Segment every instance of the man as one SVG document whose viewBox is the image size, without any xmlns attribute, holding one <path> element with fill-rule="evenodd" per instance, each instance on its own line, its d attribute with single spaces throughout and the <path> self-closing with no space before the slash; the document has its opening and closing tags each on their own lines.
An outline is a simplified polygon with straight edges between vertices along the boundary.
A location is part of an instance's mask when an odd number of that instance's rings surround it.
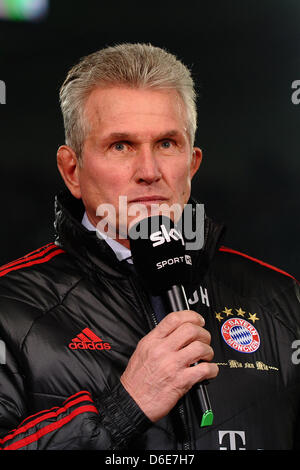
<svg viewBox="0 0 300 470">
<path fill-rule="evenodd" d="M 95 450 L 122 449 L 290 449 L 298 446 L 297 421 L 299 402 L 299 369 L 292 359 L 292 345 L 299 332 L 299 285 L 291 276 L 262 262 L 219 245 L 224 228 L 205 218 L 205 242 L 203 248 L 192 253 L 193 277 L 186 289 L 192 310 L 172 312 L 160 319 L 162 313 L 144 287 L 131 263 L 130 242 L 124 235 L 119 202 L 121 196 L 127 198 L 126 217 L 129 226 L 134 220 L 132 208 L 138 203 L 149 213 L 154 204 L 175 205 L 183 210 L 187 203 L 196 204 L 190 197 L 191 181 L 201 162 L 201 150 L 194 146 L 196 111 L 193 81 L 187 68 L 172 55 L 162 49 L 142 44 L 125 44 L 101 50 L 84 58 L 71 69 L 61 89 L 60 97 L 65 126 L 66 144 L 60 147 L 57 154 L 58 167 L 68 190 L 56 198 L 56 241 L 0 269 L 0 331 L 5 350 L 5 359 L 0 367 L 0 423 L 3 449 L 91 449 Z M 190 392 L 193 385 L 206 379 L 215 418 L 212 426 L 200 428 L 199 416 Z M 114 208 L 115 238 L 97 230 L 104 214 L 98 211 L 107 204 Z"/>
</svg>

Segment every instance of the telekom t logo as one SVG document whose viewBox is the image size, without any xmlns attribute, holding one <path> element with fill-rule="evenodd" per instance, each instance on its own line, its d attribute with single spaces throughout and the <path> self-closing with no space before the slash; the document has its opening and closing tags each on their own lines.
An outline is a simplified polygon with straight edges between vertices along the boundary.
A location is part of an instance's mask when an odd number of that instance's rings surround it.
<svg viewBox="0 0 300 470">
<path fill-rule="evenodd" d="M 243 431 L 219 431 L 219 445 L 223 444 L 224 437 L 225 439 L 225 442 L 229 444 L 229 447 L 220 447 L 220 450 L 246 450 L 246 448 L 244 447 L 237 447 L 237 445 L 241 443 L 245 446 L 245 432 Z M 226 439 L 225 436 L 229 436 Z"/>
</svg>

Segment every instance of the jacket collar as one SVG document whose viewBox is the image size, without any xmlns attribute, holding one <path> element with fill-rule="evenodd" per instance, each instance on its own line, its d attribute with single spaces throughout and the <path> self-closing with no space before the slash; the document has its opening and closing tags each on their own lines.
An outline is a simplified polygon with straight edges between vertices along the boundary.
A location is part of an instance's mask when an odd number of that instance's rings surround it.
<svg viewBox="0 0 300 470">
<path fill-rule="evenodd" d="M 82 201 L 74 198 L 68 190 L 64 190 L 55 197 L 55 220 L 54 225 L 56 233 L 56 244 L 60 246 L 76 260 L 82 269 L 88 273 L 94 272 L 96 274 L 104 273 L 109 276 L 120 278 L 127 276 L 131 271 L 126 261 L 119 261 L 116 257 L 113 251 L 106 242 L 98 237 L 95 232 L 87 230 L 81 223 L 85 209 Z M 188 252 L 192 258 L 193 266 L 193 278 L 191 284 L 198 284 L 205 274 L 220 244 L 224 234 L 225 229 L 224 225 L 216 222 L 205 216 L 204 237 L 204 244 L 202 249 L 198 250 L 192 250 Z M 192 197 L 190 201 L 194 206 L 197 202 Z"/>
</svg>

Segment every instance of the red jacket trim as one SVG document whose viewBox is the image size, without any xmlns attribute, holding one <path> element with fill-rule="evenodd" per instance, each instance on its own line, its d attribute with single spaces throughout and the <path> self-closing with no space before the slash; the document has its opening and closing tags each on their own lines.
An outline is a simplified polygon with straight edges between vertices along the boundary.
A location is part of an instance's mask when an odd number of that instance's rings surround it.
<svg viewBox="0 0 300 470">
<path fill-rule="evenodd" d="M 99 413 L 95 406 L 90 405 L 86 405 L 80 407 L 76 409 L 68 415 L 55 422 L 50 424 L 39 430 L 35 433 L 24 438 L 16 442 L 5 447 L 4 450 L 16 450 L 26 446 L 31 443 L 36 441 L 47 434 L 51 432 L 60 428 L 70 421 L 75 417 L 80 414 L 88 412 Z"/>
<path fill-rule="evenodd" d="M 25 256 L 9 263 L 5 265 L 0 268 L 0 277 L 1 277 L 12 271 L 20 269 L 24 267 L 28 267 L 36 264 L 40 264 L 48 261 L 57 255 L 65 251 L 61 249 L 56 246 L 56 245 L 52 243 L 45 246 L 36 251 L 32 252 Z"/>
<path fill-rule="evenodd" d="M 257 263 L 268 268 L 278 272 L 295 280 L 297 279 L 293 277 L 293 276 L 286 272 L 274 266 L 264 262 L 263 261 L 256 258 L 250 256 L 246 254 L 235 250 L 224 246 L 220 246 L 218 251 L 225 252 L 226 252 L 239 255 Z"/>
<path fill-rule="evenodd" d="M 94 403 L 89 393 L 90 392 L 78 392 L 78 393 L 67 399 L 61 408 L 55 407 L 48 410 L 44 410 L 42 415 L 38 413 L 27 418 L 21 423 L 19 427 L 14 430 L 9 434 L 0 440 L 0 443 L 3 444 L 8 441 L 27 431 L 42 422 L 50 418 L 55 418 L 73 406 L 79 403 L 88 401 Z M 61 418 L 53 423 L 49 424 L 30 435 L 11 444 L 5 446 L 4 450 L 15 450 L 25 446 L 39 439 L 39 438 L 52 431 L 58 429 L 71 420 L 80 413 L 91 412 L 98 414 L 97 408 L 93 405 L 83 405 L 74 410 L 66 416 Z"/>
</svg>

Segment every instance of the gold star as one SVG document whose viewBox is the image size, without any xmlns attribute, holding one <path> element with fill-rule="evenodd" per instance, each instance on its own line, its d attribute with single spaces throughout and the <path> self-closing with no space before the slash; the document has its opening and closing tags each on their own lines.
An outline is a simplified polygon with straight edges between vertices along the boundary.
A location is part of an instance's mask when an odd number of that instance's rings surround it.
<svg viewBox="0 0 300 470">
<path fill-rule="evenodd" d="M 260 319 L 256 316 L 256 312 L 255 314 L 251 314 L 249 311 L 249 317 L 248 319 L 252 321 L 253 321 L 254 324 L 255 322 L 256 321 Z"/>
<path fill-rule="evenodd" d="M 222 318 L 221 313 L 215 313 L 216 317 L 219 321 L 223 320 L 223 316 Z"/>
<path fill-rule="evenodd" d="M 239 316 L 245 317 L 244 316 L 244 314 L 247 312 L 243 311 L 240 307 L 239 309 L 235 309 Z"/>
<path fill-rule="evenodd" d="M 227 309 L 229 308 L 225 307 L 225 310 L 221 311 L 224 313 L 228 316 L 231 315 L 233 315 L 232 310 L 233 309 Z"/>
</svg>

